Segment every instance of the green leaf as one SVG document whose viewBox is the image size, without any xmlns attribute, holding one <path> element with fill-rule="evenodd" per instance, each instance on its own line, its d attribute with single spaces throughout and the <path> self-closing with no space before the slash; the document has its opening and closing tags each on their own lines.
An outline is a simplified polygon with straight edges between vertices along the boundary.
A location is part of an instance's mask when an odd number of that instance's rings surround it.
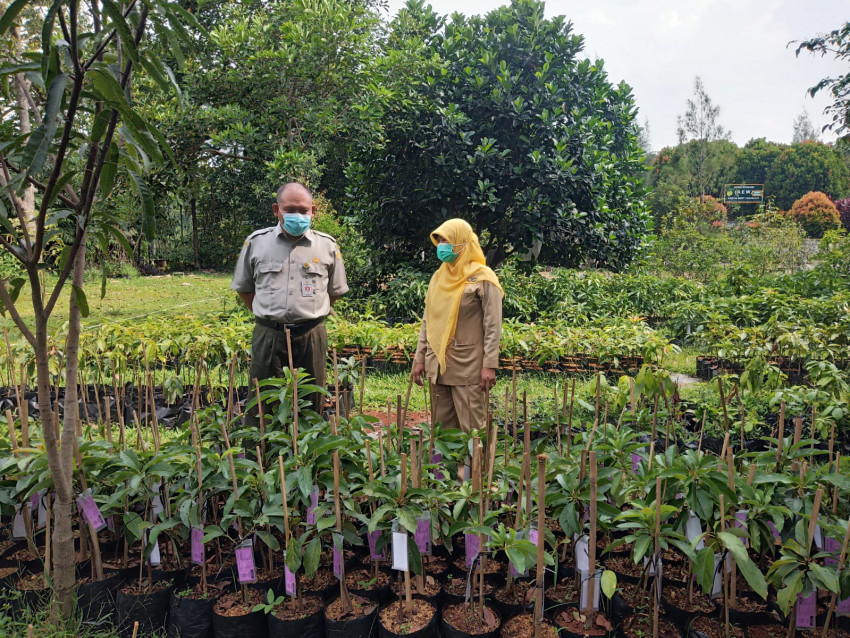
<svg viewBox="0 0 850 638">
<path fill-rule="evenodd" d="M 73 298 L 75 304 L 80 311 L 81 316 L 85 318 L 89 316 L 89 307 L 85 293 L 83 289 L 73 284 L 72 285 Z"/>
<path fill-rule="evenodd" d="M 113 25 L 120 36 L 121 44 L 122 48 L 135 65 L 139 63 L 139 59 L 135 44 L 134 37 L 120 9 L 110 0 L 102 0 L 103 11 L 105 15 L 109 17 Z"/>
<path fill-rule="evenodd" d="M 69 78 L 68 74 L 60 73 L 53 80 L 48 91 L 44 117 L 40 126 L 30 136 L 22 155 L 23 163 L 27 165 L 27 175 L 36 176 L 41 170 L 47 158 L 48 152 L 55 136 L 59 121 L 58 117 L 65 88 Z"/>
<path fill-rule="evenodd" d="M 617 581 L 616 574 L 612 571 L 607 569 L 603 571 L 601 578 L 601 589 L 605 596 L 610 599 L 614 596 L 617 586 Z"/>
<path fill-rule="evenodd" d="M 3 36 L 14 24 L 15 19 L 26 6 L 28 4 L 28 0 L 14 0 L 9 6 L 0 18 L 0 36 Z"/>
<path fill-rule="evenodd" d="M 633 555 L 633 559 L 635 563 L 640 562 L 648 550 L 651 539 L 649 536 L 645 535 L 637 538 L 634 544 Z"/>
<path fill-rule="evenodd" d="M 254 530 L 259 539 L 263 541 L 270 549 L 274 551 L 279 551 L 280 547 L 279 543 L 276 537 L 267 531 L 265 530 Z"/>
<path fill-rule="evenodd" d="M 698 583 L 703 592 L 711 592 L 714 576 L 714 560 L 715 556 L 713 551 L 710 547 L 705 547 L 697 553 L 694 565 L 694 572 L 697 578 Z"/>
<path fill-rule="evenodd" d="M 505 551 L 510 561 L 513 565 L 515 570 L 520 573 L 524 573 L 529 568 L 526 564 L 526 559 L 525 554 L 515 547 L 507 547 Z"/>
<path fill-rule="evenodd" d="M 839 582 L 837 573 L 834 570 L 826 568 L 816 563 L 810 563 L 809 567 L 811 580 L 817 584 L 820 588 L 825 589 L 833 593 L 839 593 Z"/>
<path fill-rule="evenodd" d="M 321 544 L 318 536 L 313 538 L 307 546 L 304 556 L 303 562 L 307 578 L 311 578 L 315 573 L 318 568 L 321 555 Z"/>
<path fill-rule="evenodd" d="M 155 208 L 152 193 L 143 179 L 133 171 L 127 171 L 135 187 L 137 194 L 139 195 L 142 207 L 142 227 L 145 238 L 149 240 L 153 240 L 155 233 Z"/>
<path fill-rule="evenodd" d="M 107 150 L 100 176 L 100 181 L 99 186 L 100 194 L 103 199 L 107 198 L 113 189 L 118 168 L 119 152 L 118 146 L 116 142 L 112 141 L 108 150 Z"/>
</svg>

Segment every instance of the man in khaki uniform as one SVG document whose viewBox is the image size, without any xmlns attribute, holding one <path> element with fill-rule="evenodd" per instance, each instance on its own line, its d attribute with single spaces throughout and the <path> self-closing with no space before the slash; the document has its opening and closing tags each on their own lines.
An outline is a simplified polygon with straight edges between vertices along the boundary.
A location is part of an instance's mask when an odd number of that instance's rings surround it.
<svg viewBox="0 0 850 638">
<path fill-rule="evenodd" d="M 255 315 L 250 372 L 251 379 L 261 380 L 281 376 L 283 368 L 288 367 L 286 330 L 290 330 L 293 367 L 305 369 L 319 387 L 325 385 L 328 341 L 324 321 L 335 301 L 349 290 L 341 254 L 335 240 L 329 235 L 309 229 L 310 222 L 316 211 L 310 190 L 301 184 L 293 182 L 279 188 L 273 211 L 279 223 L 251 234 L 244 243 L 235 268 L 231 288 L 238 292 L 243 302 Z M 313 408 L 321 414 L 322 396 L 317 393 L 312 396 Z"/>
<path fill-rule="evenodd" d="M 432 278 L 426 299 L 426 308 L 414 361 L 413 378 L 417 384 L 422 385 L 422 373 L 430 379 L 434 419 L 446 428 L 483 429 L 486 425 L 486 392 L 495 384 L 495 372 L 499 364 L 499 349 L 502 327 L 502 289 L 495 274 L 487 267 L 476 235 L 465 221 L 456 219 L 447 221 L 432 233 L 432 240 L 438 249 L 438 256 L 443 264 Z M 429 325 L 429 315 L 434 325 Z"/>
</svg>

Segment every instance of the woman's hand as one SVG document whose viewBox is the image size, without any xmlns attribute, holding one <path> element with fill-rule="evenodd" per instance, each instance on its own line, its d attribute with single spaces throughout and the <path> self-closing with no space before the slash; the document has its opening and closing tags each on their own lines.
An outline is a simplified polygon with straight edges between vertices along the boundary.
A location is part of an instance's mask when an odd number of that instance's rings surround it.
<svg viewBox="0 0 850 638">
<path fill-rule="evenodd" d="M 484 367 L 481 372 L 480 383 L 480 387 L 482 391 L 490 390 L 495 384 L 495 368 L 488 368 Z"/>
<path fill-rule="evenodd" d="M 422 386 L 423 384 L 422 375 L 425 370 L 425 365 L 422 363 L 416 363 L 413 368 L 412 374 L 413 380 L 417 385 Z"/>
</svg>

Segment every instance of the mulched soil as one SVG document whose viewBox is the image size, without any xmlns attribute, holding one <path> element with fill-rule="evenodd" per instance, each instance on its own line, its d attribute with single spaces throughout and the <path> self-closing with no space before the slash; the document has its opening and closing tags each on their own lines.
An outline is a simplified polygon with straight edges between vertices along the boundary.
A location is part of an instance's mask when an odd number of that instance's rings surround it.
<svg viewBox="0 0 850 638">
<path fill-rule="evenodd" d="M 77 585 L 84 585 L 93 582 L 91 576 L 86 576 L 76 580 Z M 112 577 L 119 572 L 116 571 L 104 570 L 103 579 L 101 580 L 106 580 Z M 1 572 L 0 576 L 2 576 Z"/>
<path fill-rule="evenodd" d="M 400 635 L 405 635 L 413 633 L 422 629 L 432 620 L 436 612 L 435 607 L 429 602 L 415 598 L 412 602 L 413 608 L 410 612 L 405 601 L 400 600 L 389 604 L 379 613 L 379 619 L 383 627 L 393 633 Z M 398 613 L 401 607 L 401 614 Z"/>
<path fill-rule="evenodd" d="M 484 574 L 494 574 L 499 573 L 506 567 L 501 562 L 491 559 L 485 560 L 485 567 Z M 466 559 L 463 554 L 454 560 L 454 564 L 457 569 L 465 572 L 469 569 L 466 564 Z M 479 569 L 479 563 L 476 563 L 476 573 Z"/>
<path fill-rule="evenodd" d="M 14 546 L 17 541 L 9 540 L 0 541 L 0 557 L 12 547 Z"/>
<path fill-rule="evenodd" d="M 21 576 L 16 583 L 17 588 L 23 591 L 42 591 L 48 588 L 48 586 L 44 579 L 44 575 L 40 573 L 38 574 L 26 574 Z"/>
<path fill-rule="evenodd" d="M 747 627 L 747 634 L 748 638 L 785 638 L 788 630 L 785 626 L 778 624 L 770 624 L 768 625 L 755 625 Z M 798 636 L 803 632 L 797 631 Z M 820 636 L 820 629 L 816 635 Z"/>
<path fill-rule="evenodd" d="M 425 572 L 438 576 L 444 574 L 448 568 L 448 560 L 442 557 L 423 557 Z"/>
<path fill-rule="evenodd" d="M 651 606 L 651 598 L 648 592 L 637 585 L 628 583 L 618 583 L 619 593 L 630 607 L 634 609 L 644 608 L 647 609 Z"/>
<path fill-rule="evenodd" d="M 665 584 L 677 584 L 683 586 L 685 586 L 687 582 L 688 572 L 688 565 L 685 563 L 669 564 L 665 562 L 662 562 L 662 574 Z"/>
<path fill-rule="evenodd" d="M 465 596 L 466 592 L 466 579 L 462 578 L 454 578 L 443 584 L 443 589 L 448 593 L 457 596 Z M 493 585 L 485 580 L 484 587 L 485 596 L 493 593 L 494 587 Z M 478 589 L 476 586 L 475 592 L 477 595 Z"/>
<path fill-rule="evenodd" d="M 428 598 L 431 598 L 437 596 L 441 590 L 441 584 L 432 575 L 426 575 L 424 584 L 426 588 L 424 592 L 418 590 L 416 585 L 415 576 L 411 578 L 411 585 L 412 593 L 422 595 Z M 400 598 L 404 596 L 405 594 L 403 582 L 396 580 L 394 580 L 392 585 L 394 594 Z"/>
<path fill-rule="evenodd" d="M 596 620 L 591 624 L 586 614 L 574 608 L 563 611 L 555 615 L 555 624 L 575 634 L 587 636 L 600 636 L 605 635 L 614 628 L 611 623 L 602 612 L 595 612 Z"/>
<path fill-rule="evenodd" d="M 352 595 L 350 598 L 353 609 L 350 613 L 344 613 L 341 600 L 339 597 L 327 606 L 325 614 L 327 618 L 335 621 L 339 621 L 360 618 L 373 612 L 378 605 L 374 602 L 361 597 Z"/>
<path fill-rule="evenodd" d="M 546 590 L 545 595 L 551 600 L 563 604 L 575 603 L 579 601 L 579 595 L 576 589 L 574 578 L 565 578 L 554 586 Z"/>
<path fill-rule="evenodd" d="M 387 586 L 390 582 L 390 576 L 385 572 L 379 571 L 376 579 L 372 570 L 362 569 L 358 569 L 350 572 L 346 572 L 346 584 L 349 589 L 364 590 L 369 591 Z M 371 581 L 375 578 L 375 582 Z"/>
<path fill-rule="evenodd" d="M 503 624 L 500 632 L 502 638 L 532 638 L 534 635 L 534 620 L 532 614 L 528 613 L 515 616 Z M 558 632 L 557 628 L 547 621 L 543 621 L 542 627 L 541 638 L 557 638 Z"/>
<path fill-rule="evenodd" d="M 161 581 L 150 582 L 146 579 L 143 579 L 140 588 L 138 579 L 134 579 L 120 587 L 120 591 L 125 594 L 133 596 L 137 596 L 145 594 L 151 594 L 165 589 L 169 586 L 169 582 Z"/>
<path fill-rule="evenodd" d="M 0 579 L 8 577 L 14 574 L 18 571 L 18 567 L 4 567 L 0 568 Z"/>
<path fill-rule="evenodd" d="M 822 635 L 823 628 L 812 630 L 797 630 L 796 634 L 798 638 L 820 638 Z M 850 632 L 840 629 L 834 628 L 830 628 L 827 633 L 827 638 L 846 638 L 850 637 Z"/>
<path fill-rule="evenodd" d="M 652 635 L 652 617 L 646 614 L 635 614 L 625 619 L 621 627 L 623 635 L 629 638 L 641 638 Z M 668 619 L 659 615 L 659 638 L 679 638 L 681 634 L 678 628 Z"/>
<path fill-rule="evenodd" d="M 322 591 L 338 582 L 337 578 L 333 575 L 332 571 L 325 569 L 318 569 L 311 579 L 307 579 L 303 574 L 299 574 L 299 580 L 301 587 L 304 591 Z"/>
<path fill-rule="evenodd" d="M 323 600 L 317 596 L 303 596 L 296 601 L 291 599 L 284 604 L 279 606 L 275 609 L 274 614 L 278 619 L 289 621 L 302 619 L 310 616 L 321 610 L 324 606 Z"/>
<path fill-rule="evenodd" d="M 282 563 L 278 565 L 276 564 L 273 570 L 269 570 L 261 567 L 257 567 L 256 572 L 256 577 L 258 582 L 268 582 L 273 580 L 277 580 L 283 577 L 284 573 L 284 566 Z"/>
<path fill-rule="evenodd" d="M 11 554 L 5 557 L 8 560 L 26 562 L 34 560 L 41 560 L 40 556 L 32 554 L 28 548 L 22 548 Z"/>
<path fill-rule="evenodd" d="M 533 601 L 534 591 L 534 582 L 530 580 L 514 580 L 512 590 L 508 593 L 507 586 L 499 589 L 494 593 L 494 597 L 501 602 L 510 605 L 526 605 Z"/>
<path fill-rule="evenodd" d="M 702 616 L 694 619 L 691 623 L 691 628 L 696 630 L 704 634 L 710 638 L 725 638 L 725 623 L 713 618 Z M 737 638 L 744 638 L 744 630 L 731 624 L 729 633 Z"/>
<path fill-rule="evenodd" d="M 483 617 L 480 617 L 480 605 L 473 606 L 466 602 L 449 606 L 443 612 L 443 620 L 452 627 L 468 634 L 477 635 L 492 632 L 499 626 L 500 620 L 497 614 L 488 606 L 484 605 Z"/>
<path fill-rule="evenodd" d="M 667 587 L 663 591 L 663 597 L 671 604 L 677 608 L 687 612 L 712 613 L 716 608 L 714 602 L 708 597 L 698 591 L 694 591 L 691 603 L 689 605 L 687 588 Z"/>
<path fill-rule="evenodd" d="M 242 589 L 221 596 L 214 606 L 214 613 L 220 616 L 229 617 L 237 617 L 247 615 L 251 613 L 255 605 L 266 603 L 262 594 L 259 590 L 249 587 L 244 587 L 245 597 L 243 600 Z"/>
<path fill-rule="evenodd" d="M 642 565 L 636 565 L 630 556 L 612 556 L 606 560 L 606 564 L 607 568 L 617 573 L 634 577 L 639 578 L 642 576 L 644 567 Z"/>
<path fill-rule="evenodd" d="M 751 596 L 745 595 L 740 595 L 735 599 L 735 604 L 729 607 L 738 611 L 750 613 L 765 612 L 769 611 L 769 608 L 765 601 L 763 601 L 755 595 Z"/>
</svg>

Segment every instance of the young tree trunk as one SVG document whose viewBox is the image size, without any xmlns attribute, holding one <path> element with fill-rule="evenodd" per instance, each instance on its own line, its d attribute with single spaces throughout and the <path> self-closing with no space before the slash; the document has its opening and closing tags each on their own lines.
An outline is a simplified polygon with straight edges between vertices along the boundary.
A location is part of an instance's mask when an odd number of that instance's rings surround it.
<svg viewBox="0 0 850 638">
<path fill-rule="evenodd" d="M 190 201 L 190 203 L 192 230 L 193 253 L 194 263 L 195 270 L 200 270 L 199 251 L 199 241 L 197 220 L 196 199 L 193 195 Z"/>
</svg>

